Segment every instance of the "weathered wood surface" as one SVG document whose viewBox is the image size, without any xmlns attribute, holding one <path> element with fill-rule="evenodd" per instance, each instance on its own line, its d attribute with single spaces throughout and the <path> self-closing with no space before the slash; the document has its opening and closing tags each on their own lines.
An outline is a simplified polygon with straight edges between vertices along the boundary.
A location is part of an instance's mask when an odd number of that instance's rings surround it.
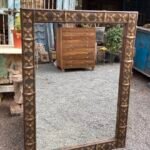
<svg viewBox="0 0 150 150">
<path fill-rule="evenodd" d="M 60 28 L 57 30 L 56 43 L 56 48 L 57 60 L 58 68 L 59 66 L 62 70 L 66 69 L 77 68 L 92 68 L 92 70 L 95 66 L 95 58 L 96 52 L 95 54 L 96 33 L 95 28 Z"/>
</svg>

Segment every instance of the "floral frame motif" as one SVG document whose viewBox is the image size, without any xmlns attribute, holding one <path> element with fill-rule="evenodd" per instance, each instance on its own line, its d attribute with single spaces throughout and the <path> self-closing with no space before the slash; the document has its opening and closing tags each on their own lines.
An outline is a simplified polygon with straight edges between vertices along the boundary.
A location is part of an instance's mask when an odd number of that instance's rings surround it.
<svg viewBox="0 0 150 150">
<path fill-rule="evenodd" d="M 22 36 L 23 63 L 23 87 L 24 109 L 24 140 L 25 150 L 36 150 L 36 123 L 35 92 L 35 73 L 34 50 L 34 23 L 88 23 L 93 24 L 91 23 L 114 24 L 124 24 L 124 33 L 123 40 L 122 57 L 120 73 L 119 84 L 119 90 L 118 99 L 117 114 L 116 133 L 114 138 L 107 141 L 101 141 L 97 143 L 93 143 L 86 145 L 82 145 L 74 147 L 68 149 L 85 150 L 111 150 L 115 148 L 121 148 L 125 147 L 127 126 L 128 114 L 129 101 L 130 87 L 130 80 L 132 75 L 132 71 L 134 51 L 135 38 L 136 32 L 136 28 L 138 16 L 138 12 L 108 11 L 65 11 L 57 10 L 25 9 L 21 9 Z"/>
</svg>

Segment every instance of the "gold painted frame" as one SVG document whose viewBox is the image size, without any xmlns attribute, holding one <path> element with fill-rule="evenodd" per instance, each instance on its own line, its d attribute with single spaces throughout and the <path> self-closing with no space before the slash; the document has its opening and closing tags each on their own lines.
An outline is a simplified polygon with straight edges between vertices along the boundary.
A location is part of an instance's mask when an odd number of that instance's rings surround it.
<svg viewBox="0 0 150 150">
<path fill-rule="evenodd" d="M 116 131 L 115 138 L 109 140 L 96 143 L 92 143 L 87 145 L 83 145 L 74 147 L 68 149 L 87 150 L 111 150 L 115 148 L 121 148 L 125 146 L 127 126 L 128 114 L 129 100 L 130 86 L 130 82 L 132 71 L 133 60 L 136 29 L 138 14 L 137 12 L 109 11 L 65 11 L 55 10 L 21 9 L 22 34 L 23 63 L 23 87 L 24 109 L 24 140 L 25 150 L 36 150 L 36 119 L 35 96 L 35 75 L 34 52 L 34 23 L 57 23 L 55 22 L 62 23 L 88 23 L 92 24 L 92 23 L 115 24 L 124 24 L 124 34 L 123 39 L 124 39 L 122 51 L 122 57 L 120 73 L 119 86 L 118 103 L 117 112 L 117 116 Z"/>
</svg>

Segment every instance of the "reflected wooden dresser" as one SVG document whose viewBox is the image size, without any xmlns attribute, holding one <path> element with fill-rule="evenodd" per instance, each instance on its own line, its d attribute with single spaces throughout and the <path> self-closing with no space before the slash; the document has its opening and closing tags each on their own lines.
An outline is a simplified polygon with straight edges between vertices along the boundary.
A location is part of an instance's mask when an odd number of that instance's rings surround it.
<svg viewBox="0 0 150 150">
<path fill-rule="evenodd" d="M 62 70 L 76 68 L 89 68 L 94 69 L 95 65 L 96 57 L 96 47 L 95 49 L 96 43 L 96 33 L 95 28 L 79 28 L 73 27 L 75 28 L 69 28 L 63 27 L 57 29 L 56 40 L 56 50 L 57 62 L 57 66 Z"/>
</svg>

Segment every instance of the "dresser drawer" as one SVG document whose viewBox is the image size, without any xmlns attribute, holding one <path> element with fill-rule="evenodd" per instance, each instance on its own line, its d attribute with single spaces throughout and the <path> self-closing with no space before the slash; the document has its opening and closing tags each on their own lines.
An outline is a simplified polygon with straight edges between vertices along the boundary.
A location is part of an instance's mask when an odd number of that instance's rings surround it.
<svg viewBox="0 0 150 150">
<path fill-rule="evenodd" d="M 73 43 L 67 44 L 63 43 L 62 46 L 63 49 L 78 48 L 95 48 L 95 42 L 93 45 L 93 41 L 89 41 L 91 42 L 84 42 L 86 43 L 82 42 L 78 43 Z"/>
<path fill-rule="evenodd" d="M 84 33 L 91 33 L 96 32 L 95 28 L 77 28 L 79 27 L 70 28 L 66 27 L 68 28 L 63 27 L 65 28 L 61 28 L 62 32 L 65 33 L 81 33 L 79 34 Z"/>
<path fill-rule="evenodd" d="M 73 54 L 64 54 L 63 57 L 64 60 L 93 60 L 95 56 L 94 55 L 92 52 L 90 53 L 85 53 L 87 54 L 82 53 L 78 54 L 80 53 L 76 54 L 77 53 Z"/>
<path fill-rule="evenodd" d="M 77 59 L 79 60 L 64 60 L 63 63 L 64 66 L 69 65 L 94 65 L 95 62 L 92 60 L 81 60 Z"/>
<path fill-rule="evenodd" d="M 79 41 L 88 40 L 96 40 L 96 38 L 97 37 L 93 36 L 93 34 L 84 36 L 86 35 L 83 34 L 81 35 L 77 35 L 63 36 L 62 39 L 65 40 L 81 40 Z"/>
<path fill-rule="evenodd" d="M 79 68 L 77 69 L 84 68 L 92 68 L 90 67 L 94 68 L 95 64 L 94 63 L 92 64 L 79 64 L 69 65 L 71 64 L 64 65 L 62 66 L 66 69 L 76 69 Z"/>
<path fill-rule="evenodd" d="M 67 48 L 63 49 L 63 52 L 64 54 L 69 53 L 69 54 L 72 53 L 80 53 L 87 52 L 85 53 L 89 52 L 93 52 L 91 53 L 95 52 L 95 47 L 93 48 L 84 48 L 86 47 L 80 48 L 76 48 L 72 47 L 74 48 Z"/>
<path fill-rule="evenodd" d="M 88 44 L 92 45 L 96 46 L 95 45 L 95 43 L 94 42 L 96 41 L 91 39 L 89 40 L 85 40 L 87 39 L 82 40 L 78 39 L 79 40 L 73 40 L 75 39 L 71 40 L 63 40 L 62 43 L 65 47 L 66 43 L 68 45 L 79 45 L 77 44 L 82 45 L 90 45 Z M 94 43 L 94 44 L 93 44 L 93 43 Z"/>
</svg>

